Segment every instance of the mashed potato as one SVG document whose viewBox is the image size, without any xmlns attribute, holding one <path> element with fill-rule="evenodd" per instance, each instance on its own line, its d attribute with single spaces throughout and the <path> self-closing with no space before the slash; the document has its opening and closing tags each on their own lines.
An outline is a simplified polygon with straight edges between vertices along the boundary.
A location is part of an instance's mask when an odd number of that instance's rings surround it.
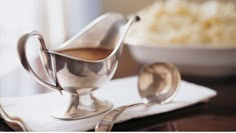
<svg viewBox="0 0 236 133">
<path fill-rule="evenodd" d="M 129 31 L 126 39 L 127 43 L 131 41 L 136 43 L 158 45 L 205 45 L 221 47 L 236 47 L 236 2 L 210 1 L 198 2 L 198 0 L 193 1 L 187 0 L 166 0 L 165 2 L 161 1 L 158 1 L 151 6 L 144 9 L 138 13 L 142 20 L 138 23 L 134 24 Z"/>
</svg>

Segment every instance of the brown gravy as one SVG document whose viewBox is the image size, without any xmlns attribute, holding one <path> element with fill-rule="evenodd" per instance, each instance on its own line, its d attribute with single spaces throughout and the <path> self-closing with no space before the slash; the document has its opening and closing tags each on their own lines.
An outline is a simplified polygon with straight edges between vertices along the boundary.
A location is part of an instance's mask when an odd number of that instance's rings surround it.
<svg viewBox="0 0 236 133">
<path fill-rule="evenodd" d="M 111 54 L 112 50 L 109 50 L 101 48 L 81 48 L 77 49 L 70 49 L 58 51 L 59 53 L 74 57 L 79 58 L 85 60 L 93 61 L 105 59 L 107 57 Z"/>
</svg>

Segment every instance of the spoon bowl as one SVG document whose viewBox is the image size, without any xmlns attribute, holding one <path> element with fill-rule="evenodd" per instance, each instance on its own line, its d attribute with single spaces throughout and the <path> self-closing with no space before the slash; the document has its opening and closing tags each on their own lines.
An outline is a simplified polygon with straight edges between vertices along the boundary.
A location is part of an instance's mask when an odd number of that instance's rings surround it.
<svg viewBox="0 0 236 133">
<path fill-rule="evenodd" d="M 112 110 L 104 116 L 100 122 L 96 125 L 95 130 L 96 131 L 103 131 L 101 132 L 107 131 L 111 131 L 112 128 L 116 120 L 121 113 L 130 108 L 143 105 L 158 104 L 165 104 L 171 101 L 177 93 L 181 79 L 180 73 L 177 68 L 173 65 L 169 63 L 156 63 L 148 65 L 147 65 L 142 68 L 138 76 L 138 86 L 139 94 L 142 99 L 143 103 L 135 103 L 137 104 L 126 105 L 116 108 Z"/>
<path fill-rule="evenodd" d="M 173 65 L 169 63 L 163 63 L 159 62 L 161 63 L 157 63 L 145 66 L 143 68 L 140 72 L 138 77 L 138 86 L 139 94 L 142 99 L 144 103 L 157 103 L 162 104 L 167 103 L 171 101 L 175 95 L 178 89 L 180 78 L 181 80 L 180 74 L 177 68 Z"/>
</svg>

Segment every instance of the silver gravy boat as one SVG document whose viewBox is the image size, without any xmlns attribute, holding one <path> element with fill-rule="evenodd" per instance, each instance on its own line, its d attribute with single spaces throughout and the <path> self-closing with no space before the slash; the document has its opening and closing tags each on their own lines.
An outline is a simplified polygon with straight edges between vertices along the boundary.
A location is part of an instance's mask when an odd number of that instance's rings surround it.
<svg viewBox="0 0 236 133">
<path fill-rule="evenodd" d="M 34 32 L 24 35 L 19 39 L 17 48 L 19 57 L 22 65 L 31 75 L 33 75 L 38 82 L 46 87 L 58 90 L 63 95 L 69 94 L 69 98 L 63 103 L 59 103 L 53 110 L 52 116 L 59 119 L 80 119 L 93 116 L 102 113 L 111 109 L 113 105 L 109 102 L 99 100 L 92 95 L 92 92 L 110 80 L 113 76 L 117 67 L 119 58 L 122 52 L 123 40 L 128 30 L 132 23 L 139 20 L 139 17 L 135 16 L 128 19 L 120 14 L 116 13 L 107 13 L 97 18 L 87 26 L 80 32 L 64 43 L 59 48 L 52 50 L 48 50 L 46 46 L 43 38 L 38 32 Z M 43 80 L 32 68 L 26 56 L 26 50 L 25 50 L 28 39 L 35 36 L 38 40 L 40 45 L 40 54 L 41 60 L 47 75 L 52 83 Z M 100 48 L 112 50 L 111 54 L 104 59 L 101 60 L 91 61 L 81 59 L 59 53 L 58 51 L 68 49 L 77 49 L 79 48 Z"/>
</svg>

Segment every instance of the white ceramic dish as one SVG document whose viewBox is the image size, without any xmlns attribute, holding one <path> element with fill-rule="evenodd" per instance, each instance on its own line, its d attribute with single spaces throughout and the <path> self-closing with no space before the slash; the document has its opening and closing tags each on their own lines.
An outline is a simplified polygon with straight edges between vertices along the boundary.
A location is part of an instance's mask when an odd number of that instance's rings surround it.
<svg viewBox="0 0 236 133">
<path fill-rule="evenodd" d="M 217 77 L 224 77 L 235 76 L 236 74 L 236 48 L 219 48 L 199 46 L 200 47 L 180 46 L 156 46 L 141 44 L 143 45 L 135 45 L 134 43 L 125 41 L 127 42 L 124 43 L 128 44 L 130 50 L 133 57 L 140 63 L 145 64 L 163 61 L 168 62 L 174 63 L 180 70 L 182 74 L 194 76 Z"/>
</svg>

